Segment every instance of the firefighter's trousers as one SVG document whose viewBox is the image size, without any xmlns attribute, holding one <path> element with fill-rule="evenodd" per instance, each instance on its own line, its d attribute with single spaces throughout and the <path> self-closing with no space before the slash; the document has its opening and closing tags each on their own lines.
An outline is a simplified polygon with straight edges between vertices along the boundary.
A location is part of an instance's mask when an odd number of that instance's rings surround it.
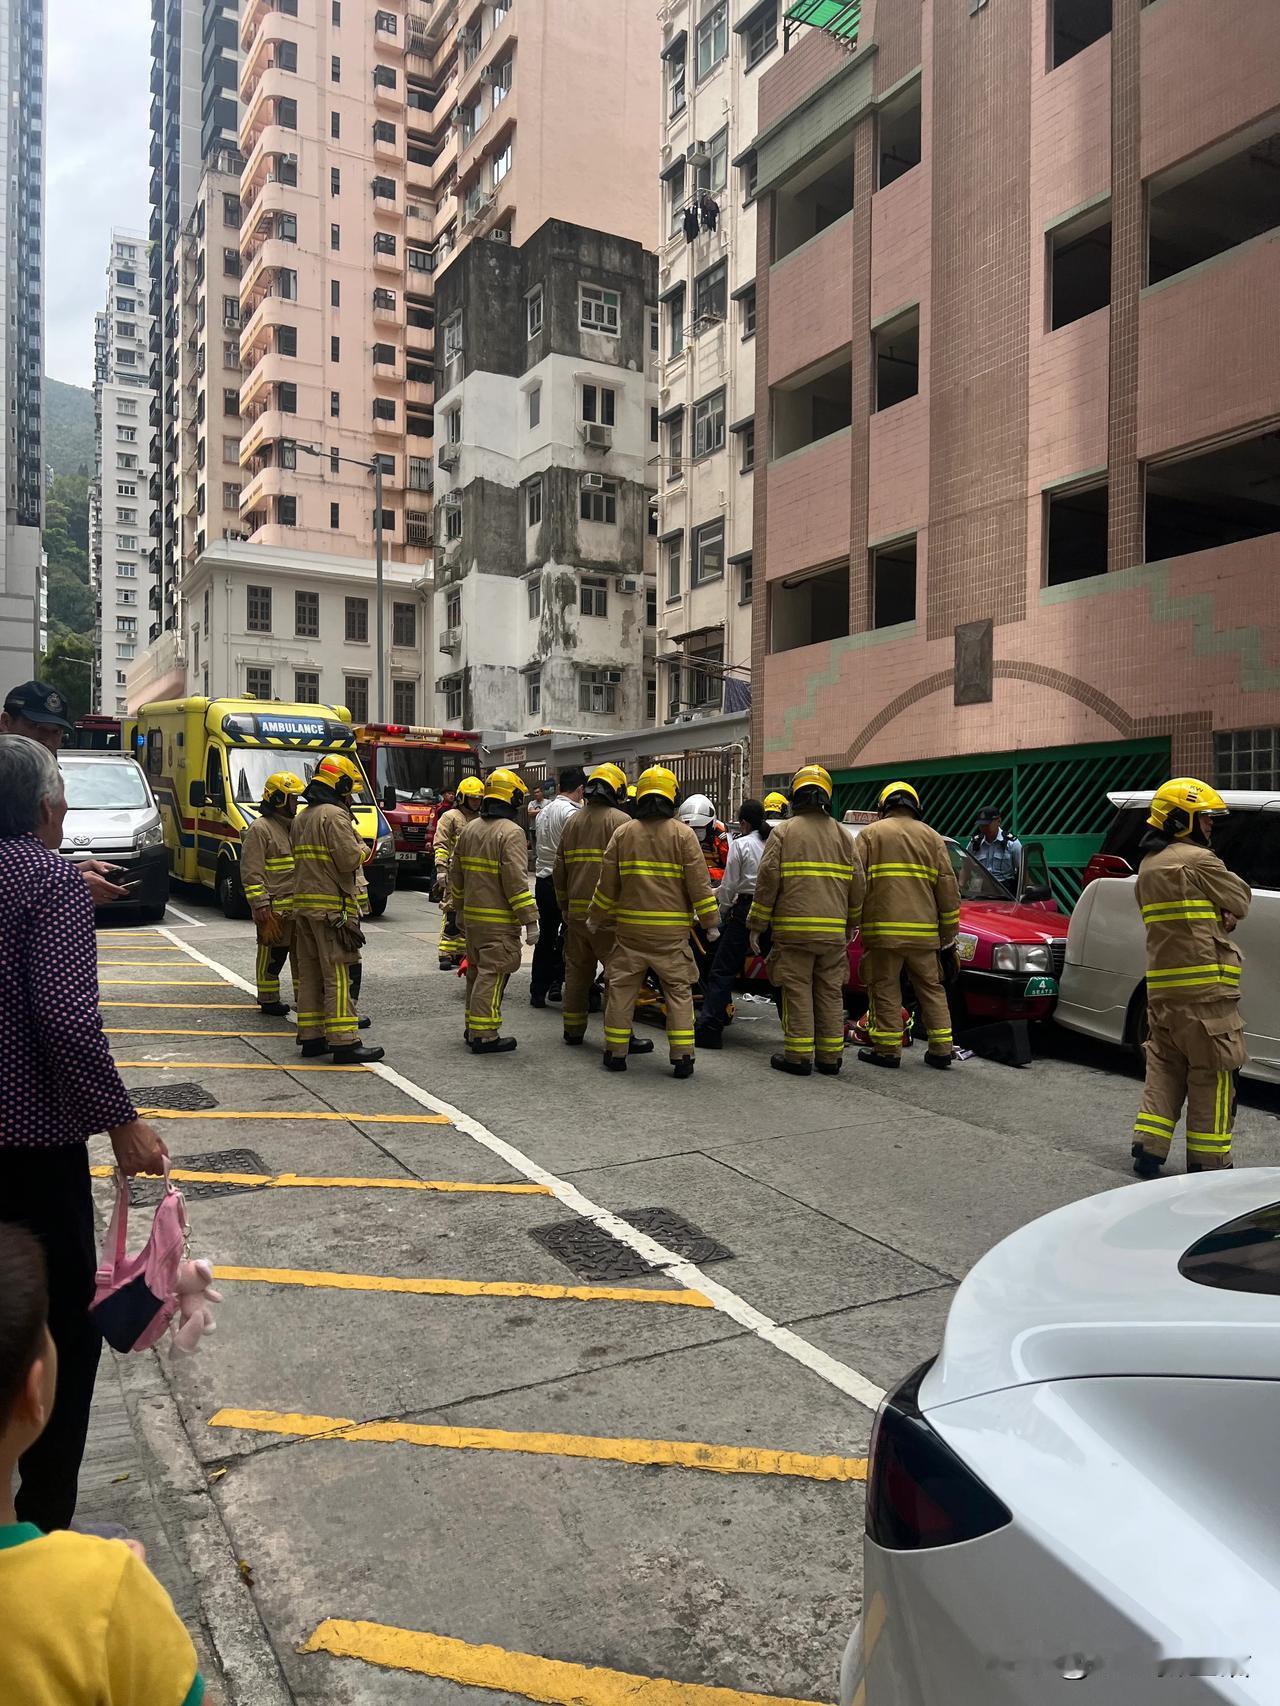
<svg viewBox="0 0 1280 1706">
<path fill-rule="evenodd" d="M 1225 1001 L 1199 1004 L 1149 1004 L 1144 1091 L 1133 1134 L 1146 1153 L 1162 1161 L 1168 1156 L 1177 1121 L 1186 1102 L 1186 1143 L 1188 1168 L 1211 1171 L 1231 1165 L 1231 1148 L 1236 1102 L 1236 1074 L 1247 1058 L 1238 1002 Z"/>
<path fill-rule="evenodd" d="M 296 971 L 298 1040 L 307 1041 L 324 1037 L 332 1047 L 352 1046 L 357 1041 L 358 1016 L 351 984 L 351 970 L 359 965 L 359 952 L 343 948 L 325 916 L 300 913 L 294 916 L 294 947 Z"/>
<path fill-rule="evenodd" d="M 905 948 L 878 944 L 865 949 L 859 972 L 869 994 L 868 1030 L 874 1050 L 885 1055 L 900 1055 L 903 1041 L 901 975 L 905 965 L 926 1027 L 929 1054 L 950 1057 L 954 1050 L 949 1007 L 941 978 L 936 948 Z"/>
<path fill-rule="evenodd" d="M 467 931 L 465 941 L 467 966 L 465 1027 L 468 1037 L 480 1041 L 497 1036 L 500 1032 L 502 999 L 509 978 L 521 965 L 520 931 L 517 927 L 488 926 Z"/>
<path fill-rule="evenodd" d="M 296 959 L 293 953 L 293 919 L 274 914 L 273 939 L 265 941 L 261 928 L 257 932 L 257 949 L 255 971 L 257 998 L 260 1005 L 274 1004 L 280 1002 L 280 974 L 286 962 L 290 962 L 296 1001 L 298 997 L 298 971 Z"/>
<path fill-rule="evenodd" d="M 809 1062 L 815 1054 L 823 1063 L 837 1063 L 842 1059 L 844 1044 L 844 1016 L 843 991 L 849 965 L 845 943 L 797 944 L 775 942 L 767 962 L 771 983 L 780 988 L 784 1051 L 790 1060 Z"/>
<path fill-rule="evenodd" d="M 608 979 L 608 966 L 615 939 L 612 934 L 593 936 L 582 920 L 569 920 L 564 935 L 563 1026 L 564 1037 L 576 1039 L 586 1035 L 591 995 L 598 967 L 603 963 Z"/>
<path fill-rule="evenodd" d="M 694 1022 L 692 986 L 695 975 L 694 956 L 687 938 L 675 940 L 656 937 L 652 947 L 640 948 L 618 940 L 610 951 L 607 969 L 604 1018 L 605 1053 L 624 1058 L 629 1050 L 636 1000 L 647 971 L 652 970 L 661 985 L 666 1007 L 666 1026 L 671 1062 L 694 1057 Z"/>
<path fill-rule="evenodd" d="M 460 963 L 466 951 L 466 944 L 460 925 L 456 922 L 451 930 L 450 925 L 451 913 L 447 904 L 442 907 L 442 920 L 438 946 L 438 960 L 440 970 L 455 970 Z"/>
</svg>

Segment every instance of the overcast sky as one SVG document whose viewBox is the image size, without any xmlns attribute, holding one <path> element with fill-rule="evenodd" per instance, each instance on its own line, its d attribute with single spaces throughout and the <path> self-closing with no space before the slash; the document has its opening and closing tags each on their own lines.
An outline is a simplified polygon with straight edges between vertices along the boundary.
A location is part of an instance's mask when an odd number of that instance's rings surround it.
<svg viewBox="0 0 1280 1706">
<path fill-rule="evenodd" d="M 48 94 L 45 130 L 47 171 L 46 372 L 56 379 L 87 386 L 92 382 L 94 311 L 103 304 L 109 235 L 113 225 L 145 232 L 149 218 L 148 193 L 150 8 L 147 0 L 48 0 Z"/>
</svg>

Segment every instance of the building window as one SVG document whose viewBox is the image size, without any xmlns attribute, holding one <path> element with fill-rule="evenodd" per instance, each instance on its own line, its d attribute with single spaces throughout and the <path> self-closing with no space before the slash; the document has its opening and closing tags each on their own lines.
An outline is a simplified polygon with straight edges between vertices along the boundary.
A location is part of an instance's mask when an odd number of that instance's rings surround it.
<svg viewBox="0 0 1280 1706">
<path fill-rule="evenodd" d="M 344 694 L 345 704 L 351 715 L 353 723 L 357 725 L 367 722 L 369 702 L 369 678 L 365 676 L 356 676 L 346 675 L 344 679 Z"/>
<path fill-rule="evenodd" d="M 747 71 L 754 69 L 777 45 L 777 7 L 776 0 L 757 12 L 743 31 L 745 55 L 745 66 Z"/>
<path fill-rule="evenodd" d="M 668 115 L 673 119 L 685 110 L 687 99 L 686 43 L 682 36 L 678 46 L 668 52 L 667 62 Z"/>
<path fill-rule="evenodd" d="M 1047 8 L 1049 27 L 1049 69 L 1056 68 L 1110 32 L 1112 27 L 1112 0 L 1052 0 Z"/>
<path fill-rule="evenodd" d="M 873 549 L 870 553 L 870 600 L 871 628 L 879 629 L 913 621 L 916 614 L 917 540 L 913 537 Z"/>
<path fill-rule="evenodd" d="M 584 423 L 597 423 L 612 427 L 615 423 L 616 393 L 612 388 L 585 382 L 581 388 L 581 417 Z"/>
<path fill-rule="evenodd" d="M 276 511 L 276 522 L 279 526 L 292 528 L 297 526 L 297 501 L 296 496 L 291 495 L 279 496 L 275 499 Z"/>
<path fill-rule="evenodd" d="M 747 553 L 738 563 L 739 588 L 738 597 L 740 605 L 750 604 L 752 600 L 753 580 L 753 558 L 751 553 Z"/>
<path fill-rule="evenodd" d="M 696 31 L 696 79 L 700 82 L 726 57 L 728 49 L 728 11 L 727 0 L 718 0 L 699 24 Z"/>
<path fill-rule="evenodd" d="M 340 528 L 340 506 L 338 502 L 331 501 L 329 507 L 329 523 L 331 530 L 336 530 Z"/>
<path fill-rule="evenodd" d="M 581 330 L 601 332 L 613 336 L 618 336 L 620 325 L 620 296 L 619 292 L 581 283 L 579 289 L 579 322 Z"/>
<path fill-rule="evenodd" d="M 392 680 L 392 713 L 394 722 L 404 725 L 413 725 L 416 720 L 416 682 L 409 680 Z"/>
<path fill-rule="evenodd" d="M 336 279 L 331 280 L 330 295 L 332 308 L 340 306 L 341 297 L 340 294 L 340 281 Z"/>
<path fill-rule="evenodd" d="M 699 195 L 705 192 L 722 192 L 727 184 L 728 164 L 728 131 L 727 126 L 714 136 L 707 146 L 707 157 L 705 162 L 696 166 L 694 176 L 694 188 Z"/>
<path fill-rule="evenodd" d="M 606 578 L 584 576 L 580 582 L 579 605 L 581 616 L 608 617 L 608 584 Z"/>
<path fill-rule="evenodd" d="M 1274 792 L 1280 788 L 1280 727 L 1214 732 L 1215 783 L 1220 788 L 1263 790 Z"/>
<path fill-rule="evenodd" d="M 540 477 L 530 481 L 526 489 L 526 522 L 528 527 L 534 527 L 541 524 L 543 516 L 543 481 Z"/>
<path fill-rule="evenodd" d="M 336 111 L 332 111 L 330 119 L 330 130 L 331 138 L 336 140 L 340 138 L 340 114 Z"/>
<path fill-rule="evenodd" d="M 1108 201 L 1076 219 L 1063 222 L 1047 234 L 1048 254 L 1046 272 L 1048 295 L 1047 314 L 1050 329 L 1058 329 L 1110 304 L 1112 233 L 1110 205 Z"/>
<path fill-rule="evenodd" d="M 462 536 L 462 511 L 459 503 L 446 504 L 445 513 L 445 537 L 446 541 L 460 540 Z"/>
<path fill-rule="evenodd" d="M 676 535 L 665 542 L 667 597 L 668 601 L 680 598 L 682 583 L 682 535 Z"/>
<path fill-rule="evenodd" d="M 526 713 L 531 717 L 538 717 L 541 713 L 541 671 L 530 673 L 526 678 Z"/>
<path fill-rule="evenodd" d="M 463 717 L 463 679 L 460 674 L 444 679 L 445 713 L 447 721 L 452 724 L 460 723 Z"/>
<path fill-rule="evenodd" d="M 745 342 L 756 335 L 757 317 L 757 301 L 756 288 L 753 284 L 741 297 L 741 311 L 742 337 Z"/>
<path fill-rule="evenodd" d="M 724 520 L 717 520 L 701 526 L 694 530 L 691 558 L 691 584 L 696 587 L 724 577 Z"/>
<path fill-rule="evenodd" d="M 275 352 L 280 355 L 291 357 L 297 357 L 297 328 L 290 325 L 280 325 L 275 328 Z"/>
<path fill-rule="evenodd" d="M 225 388 L 223 392 L 223 416 L 239 416 L 239 388 Z M 292 413 L 296 408 L 296 387 L 289 385 L 281 385 L 277 387 L 277 393 L 292 393 L 292 403 L 278 402 L 278 406 Z"/>
<path fill-rule="evenodd" d="M 273 64 L 274 68 L 296 73 L 298 61 L 296 43 L 286 39 L 277 39 L 274 45 Z"/>
<path fill-rule="evenodd" d="M 650 418 L 649 439 L 652 444 L 658 444 L 660 435 L 659 407 L 655 404 L 650 407 Z"/>
<path fill-rule="evenodd" d="M 872 332 L 874 375 L 874 411 L 881 411 L 916 396 L 919 391 L 919 310 L 918 306 Z"/>
<path fill-rule="evenodd" d="M 1108 531 L 1109 493 L 1107 483 L 1100 485 L 1046 492 L 1044 499 L 1044 550 L 1045 584 L 1052 586 L 1106 574 L 1108 563 Z"/>
<path fill-rule="evenodd" d="M 460 406 L 448 410 L 445 416 L 446 442 L 450 444 L 460 444 L 462 439 L 462 411 Z"/>
<path fill-rule="evenodd" d="M 538 574 L 527 582 L 527 593 L 528 613 L 529 619 L 536 620 L 540 618 L 542 605 L 542 594 L 541 575 Z"/>
<path fill-rule="evenodd" d="M 394 422 L 396 415 L 396 407 L 395 400 L 390 398 L 373 398 L 372 413 L 375 420 Z"/>
<path fill-rule="evenodd" d="M 320 677 L 317 671 L 294 671 L 294 700 L 300 703 L 320 703 Z"/>
<path fill-rule="evenodd" d="M 530 429 L 538 427 L 540 423 L 540 411 L 541 385 L 535 385 L 528 391 L 528 425 Z"/>
<path fill-rule="evenodd" d="M 645 718 L 648 723 L 656 723 L 657 713 L 657 682 L 655 676 L 647 676 L 645 682 Z"/>
<path fill-rule="evenodd" d="M 272 672 L 271 667 L 248 666 L 246 670 L 246 691 L 249 696 L 261 700 L 269 700 L 273 697 Z"/>
<path fill-rule="evenodd" d="M 617 485 L 615 481 L 604 480 L 600 485 L 583 486 L 580 492 L 580 515 L 582 520 L 612 525 L 616 525 Z M 598 479 L 601 477 L 588 475 L 584 479 Z"/>
<path fill-rule="evenodd" d="M 373 83 L 375 87 L 381 87 L 392 89 L 397 87 L 397 74 L 395 68 L 385 65 L 379 64 L 374 66 L 373 75 Z"/>
<path fill-rule="evenodd" d="M 224 509 L 231 510 L 238 510 L 241 491 L 240 484 L 224 482 L 222 496 Z"/>
<path fill-rule="evenodd" d="M 753 471 L 755 464 L 755 435 L 754 420 L 748 424 L 739 429 L 740 447 L 740 459 L 739 468 L 741 473 L 745 474 Z"/>
<path fill-rule="evenodd" d="M 392 607 L 392 638 L 394 646 L 414 648 L 417 644 L 417 607 L 414 603 L 395 601 Z"/>
<path fill-rule="evenodd" d="M 645 586 L 645 619 L 647 627 L 654 628 L 657 624 L 657 595 L 656 586 L 650 583 Z"/>
<path fill-rule="evenodd" d="M 241 210 L 238 194 L 223 193 L 222 200 L 224 225 L 234 228 L 238 228 L 240 224 Z"/>
<path fill-rule="evenodd" d="M 341 82 L 341 61 L 339 56 L 331 56 L 331 69 L 330 74 L 332 83 L 337 84 Z"/>
<path fill-rule="evenodd" d="M 330 359 L 334 362 L 338 362 L 340 358 L 340 338 L 336 335 L 331 335 L 330 342 Z"/>
<path fill-rule="evenodd" d="M 289 98 L 277 98 L 275 102 L 275 116 L 277 125 L 282 128 L 297 131 L 297 105 L 296 100 Z"/>
<path fill-rule="evenodd" d="M 681 158 L 675 161 L 665 174 L 669 204 L 669 236 L 674 237 L 680 234 L 684 227 L 684 219 L 690 205 L 686 191 L 685 161 Z"/>
<path fill-rule="evenodd" d="M 667 484 L 676 484 L 683 479 L 683 410 L 680 410 L 666 422 L 666 434 L 665 461 Z"/>
<path fill-rule="evenodd" d="M 345 600 L 345 640 L 350 643 L 367 643 L 369 635 L 369 602 L 367 598 L 347 596 Z"/>
<path fill-rule="evenodd" d="M 272 588 L 249 585 L 247 589 L 246 626 L 249 632 L 271 633 L 272 629 Z"/>
<path fill-rule="evenodd" d="M 526 298 L 527 339 L 531 339 L 540 334 L 543 328 L 544 306 L 544 295 L 542 286 L 537 286 Z"/>
<path fill-rule="evenodd" d="M 512 162 L 512 145 L 509 141 L 503 150 L 493 156 L 490 167 L 491 185 L 496 188 L 510 171 Z"/>
<path fill-rule="evenodd" d="M 491 87 L 492 106 L 495 111 L 502 103 L 512 88 L 513 70 L 513 58 L 509 56 L 493 69 L 494 80 Z M 495 28 L 499 15 L 495 7 Z"/>
<path fill-rule="evenodd" d="M 620 671 L 593 669 L 580 671 L 578 701 L 580 711 L 591 714 L 613 714 L 616 709 L 617 686 L 620 675 Z"/>
<path fill-rule="evenodd" d="M 723 260 L 697 277 L 694 283 L 694 319 L 696 328 L 712 322 L 721 322 L 726 318 L 727 302 L 727 263 Z"/>
<path fill-rule="evenodd" d="M 722 389 L 695 404 L 693 410 L 693 454 L 694 460 L 722 449 L 725 443 L 725 393 Z"/>
<path fill-rule="evenodd" d="M 921 163 L 922 154 L 922 82 L 918 79 L 907 88 L 882 106 L 877 114 L 878 169 L 878 187 L 882 189 Z"/>
</svg>

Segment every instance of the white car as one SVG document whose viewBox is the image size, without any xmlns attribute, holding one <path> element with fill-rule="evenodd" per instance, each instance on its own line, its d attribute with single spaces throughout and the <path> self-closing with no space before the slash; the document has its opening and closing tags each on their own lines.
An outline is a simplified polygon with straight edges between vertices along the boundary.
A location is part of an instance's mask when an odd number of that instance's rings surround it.
<svg viewBox="0 0 1280 1706">
<path fill-rule="evenodd" d="M 1109 794 L 1117 813 L 1100 852 L 1091 860 L 1085 878 L 1091 877 L 1072 915 L 1054 1020 L 1070 1029 L 1104 1041 L 1136 1047 L 1146 1034 L 1145 933 L 1134 891 L 1151 792 Z M 1280 1085 L 1280 797 L 1261 791 L 1223 791 L 1230 815 L 1214 824 L 1212 845 L 1227 865 L 1253 888 L 1253 904 L 1234 936 L 1246 959 L 1240 992 L 1249 1059 L 1242 1074 Z"/>
<path fill-rule="evenodd" d="M 1184 1706 L 1212 1702 L 1275 1706 L 1280 1687 L 1280 1167 L 1178 1177 L 1092 1196 L 1031 1223 L 996 1246 L 967 1274 L 952 1303 L 940 1355 L 884 1401 L 873 1432 L 867 1488 L 863 1618 L 845 1651 L 840 1706 Z"/>
</svg>

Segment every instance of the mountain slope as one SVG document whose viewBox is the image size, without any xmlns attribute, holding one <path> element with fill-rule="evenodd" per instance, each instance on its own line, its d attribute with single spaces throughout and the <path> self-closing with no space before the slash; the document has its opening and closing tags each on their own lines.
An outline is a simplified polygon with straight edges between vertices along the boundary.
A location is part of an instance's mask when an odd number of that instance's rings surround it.
<svg viewBox="0 0 1280 1706">
<path fill-rule="evenodd" d="M 46 376 L 44 380 L 44 438 L 45 460 L 54 475 L 92 473 L 95 449 L 93 396 L 91 390 L 61 382 Z"/>
</svg>

